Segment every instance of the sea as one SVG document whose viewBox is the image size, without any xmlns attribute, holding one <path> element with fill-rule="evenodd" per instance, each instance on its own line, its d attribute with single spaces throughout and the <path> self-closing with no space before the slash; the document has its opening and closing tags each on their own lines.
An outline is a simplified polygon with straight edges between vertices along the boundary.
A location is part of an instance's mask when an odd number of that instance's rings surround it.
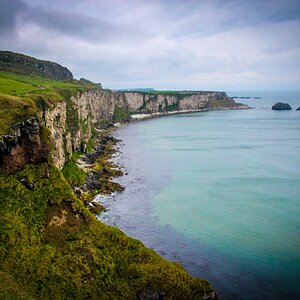
<svg viewBox="0 0 300 300">
<path fill-rule="evenodd" d="M 124 192 L 98 198 L 109 210 L 98 217 L 108 224 L 116 226 L 129 235 L 138 239 L 167 259 L 181 263 L 193 276 L 208 279 L 216 290 L 221 299 L 300 299 L 300 111 L 294 110 L 300 106 L 300 92 L 294 91 L 271 92 L 253 91 L 233 91 L 226 94 L 236 97 L 236 101 L 248 104 L 254 109 L 242 110 L 228 110 L 181 114 L 135 122 L 120 128 L 114 134 L 120 141 L 118 154 L 113 158 L 124 170 L 125 175 L 116 180 L 127 188 Z M 272 105 L 279 101 L 289 103 L 293 109 L 289 111 L 271 111 Z"/>
</svg>

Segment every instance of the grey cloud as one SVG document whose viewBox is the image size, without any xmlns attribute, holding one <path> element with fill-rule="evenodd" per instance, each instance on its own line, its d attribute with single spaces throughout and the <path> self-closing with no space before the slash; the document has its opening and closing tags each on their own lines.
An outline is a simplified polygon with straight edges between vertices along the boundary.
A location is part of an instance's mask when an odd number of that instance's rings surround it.
<svg viewBox="0 0 300 300">
<path fill-rule="evenodd" d="M 62 10 L 55 10 L 48 8 L 54 5 L 52 0 L 50 5 L 42 6 L 43 2 L 39 2 L 40 6 L 31 6 L 29 1 L 26 3 L 20 0 L 0 0 L 0 32 L 5 33 L 15 31 L 16 19 L 18 15 L 22 25 L 32 24 L 40 27 L 47 31 L 52 31 L 65 36 L 66 35 L 94 43 L 102 43 L 127 39 L 131 40 L 140 39 L 147 34 L 141 32 L 138 28 L 124 24 L 118 24 L 114 22 L 105 21 L 87 14 L 74 12 L 66 8 Z M 70 2 L 69 6 L 73 4 Z"/>
<path fill-rule="evenodd" d="M 300 19 L 300 0 L 256 0 L 252 1 L 236 0 L 213 0 L 211 1 L 191 1 L 179 2 L 179 8 L 173 5 L 169 10 L 171 18 L 171 24 L 179 19 L 178 26 L 174 25 L 176 30 L 171 34 L 174 36 L 178 35 L 182 36 L 186 35 L 197 36 L 206 36 L 235 29 L 269 23 L 285 22 L 286 21 Z"/>
<path fill-rule="evenodd" d="M 111 39 L 119 36 L 119 32 L 117 27 L 113 24 L 82 14 L 71 13 L 67 12 L 62 12 L 51 10 L 47 10 L 40 8 L 34 8 L 27 11 L 27 12 L 23 17 L 23 21 L 36 24 L 46 29 L 56 31 L 61 34 L 65 35 L 69 35 L 86 40 L 96 42 L 100 42 L 107 39 Z"/>
<path fill-rule="evenodd" d="M 299 87 L 300 70 L 297 61 L 300 61 L 300 0 L 254 0 L 250 1 L 234 0 L 148 0 L 91 0 L 87 1 L 77 0 L 23 0 L 0 0 L 0 47 L 45 59 L 56 61 L 70 68 L 77 78 L 85 77 L 111 88 L 147 86 L 170 89 L 195 89 L 199 88 L 220 89 L 235 84 L 237 89 L 254 86 L 255 82 L 263 82 L 266 87 L 277 87 L 278 78 L 283 74 L 284 78 L 297 78 L 292 81 L 281 81 L 285 89 Z M 10 32 L 10 38 L 1 38 L 1 34 Z"/>
<path fill-rule="evenodd" d="M 19 0 L 1 0 L 0 3 L 0 33 L 4 34 L 8 34 L 15 31 L 16 19 L 19 13 L 26 11 L 27 7 L 27 5 L 23 2 Z"/>
</svg>

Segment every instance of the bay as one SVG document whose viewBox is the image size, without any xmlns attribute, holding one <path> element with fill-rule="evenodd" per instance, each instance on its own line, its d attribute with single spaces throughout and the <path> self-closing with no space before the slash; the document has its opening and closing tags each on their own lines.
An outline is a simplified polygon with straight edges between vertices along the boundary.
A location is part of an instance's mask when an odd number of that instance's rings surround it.
<svg viewBox="0 0 300 300">
<path fill-rule="evenodd" d="M 134 123 L 119 129 L 114 135 L 122 140 L 119 156 L 114 159 L 129 173 L 117 180 L 126 187 L 125 192 L 99 199 L 110 209 L 100 217 L 109 224 L 117 226 L 128 234 L 138 239 L 170 260 L 177 261 L 184 265 L 191 274 L 208 279 L 216 289 L 222 299 L 296 299 L 300 297 L 300 213 L 300 112 L 293 110 L 300 105 L 300 92 L 240 92 L 229 92 L 229 96 L 250 97 L 236 100 L 248 104 L 255 108 L 250 110 L 224 111 L 217 111 L 176 115 Z M 278 101 L 287 102 L 294 108 L 290 111 L 272 111 L 270 107 Z"/>
</svg>

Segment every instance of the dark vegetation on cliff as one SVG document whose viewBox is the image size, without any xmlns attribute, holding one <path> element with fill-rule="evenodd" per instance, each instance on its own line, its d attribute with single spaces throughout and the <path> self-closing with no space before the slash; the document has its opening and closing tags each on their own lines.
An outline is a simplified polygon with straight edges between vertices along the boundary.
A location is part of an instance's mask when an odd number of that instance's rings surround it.
<svg viewBox="0 0 300 300">
<path fill-rule="evenodd" d="M 88 193 L 93 181 L 90 174 L 100 175 L 99 186 L 95 185 L 95 189 L 106 194 L 117 188 L 111 182 L 111 177 L 119 174 L 109 160 L 115 142 L 104 136 L 105 143 L 91 140 L 85 148 L 86 152 L 96 148 L 100 157 L 86 154 L 92 172 L 88 172 L 78 167 L 76 162 L 80 154 L 75 151 L 61 172 L 52 162 L 51 153 L 53 149 L 51 132 L 41 124 L 39 118 L 45 110 L 52 110 L 59 101 L 68 102 L 72 94 L 89 90 L 98 90 L 99 86 L 85 80 L 58 81 L 47 75 L 50 62 L 39 65 L 40 61 L 17 54 L 12 59 L 0 60 L 0 79 L 0 279 L 0 299 L 196 299 L 211 299 L 216 297 L 213 289 L 206 280 L 191 277 L 179 264 L 167 261 L 145 246 L 139 241 L 129 237 L 116 228 L 108 226 L 97 220 L 86 201 L 85 193 L 75 194 L 74 190 L 85 185 Z M 74 117 L 74 107 L 68 103 L 67 126 L 86 126 L 85 121 Z M 116 108 L 112 121 L 120 121 L 128 118 L 129 113 L 121 108 Z M 14 152 L 15 161 L 5 154 Z M 64 67 L 54 64 L 59 69 Z"/>
<path fill-rule="evenodd" d="M 65 67 L 53 62 L 41 60 L 28 56 L 21 54 L 8 51 L 0 51 L 0 70 L 8 71 L 14 73 L 25 75 L 36 75 L 56 80 L 72 80 L 73 76 L 71 72 Z"/>
</svg>

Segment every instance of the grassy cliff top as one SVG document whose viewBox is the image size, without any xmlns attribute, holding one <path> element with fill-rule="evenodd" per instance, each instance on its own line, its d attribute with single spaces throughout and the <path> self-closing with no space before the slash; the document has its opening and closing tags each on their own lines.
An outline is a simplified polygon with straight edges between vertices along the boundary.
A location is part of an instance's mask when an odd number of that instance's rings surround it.
<svg viewBox="0 0 300 300">
<path fill-rule="evenodd" d="M 25 120 L 36 114 L 41 102 L 42 104 L 48 108 L 58 101 L 62 101 L 70 97 L 70 95 L 87 90 L 94 90 L 100 87 L 90 82 L 81 80 L 63 81 L 55 80 L 35 75 L 26 76 L 5 71 L 0 71 L 0 136 L 4 134 L 8 134 L 12 132 L 11 125 L 14 123 Z"/>
<path fill-rule="evenodd" d="M 14 100 L 10 96 L 19 97 L 18 101 L 24 101 L 19 98 L 29 98 L 36 101 L 42 98 L 46 101 L 54 102 L 62 100 L 79 91 L 100 89 L 100 85 L 84 79 L 78 80 L 73 79 L 72 73 L 65 67 L 53 62 L 42 60 L 22 54 L 6 51 L 0 51 L 0 93 L 2 94 L 2 98 L 8 95 L 7 100 Z"/>
<path fill-rule="evenodd" d="M 37 109 L 34 101 L 30 99 L 26 98 L 21 98 L 0 93 L 0 136 L 6 134 L 14 133 L 11 125 L 17 122 L 25 121 L 27 119 L 37 114 Z"/>
</svg>

